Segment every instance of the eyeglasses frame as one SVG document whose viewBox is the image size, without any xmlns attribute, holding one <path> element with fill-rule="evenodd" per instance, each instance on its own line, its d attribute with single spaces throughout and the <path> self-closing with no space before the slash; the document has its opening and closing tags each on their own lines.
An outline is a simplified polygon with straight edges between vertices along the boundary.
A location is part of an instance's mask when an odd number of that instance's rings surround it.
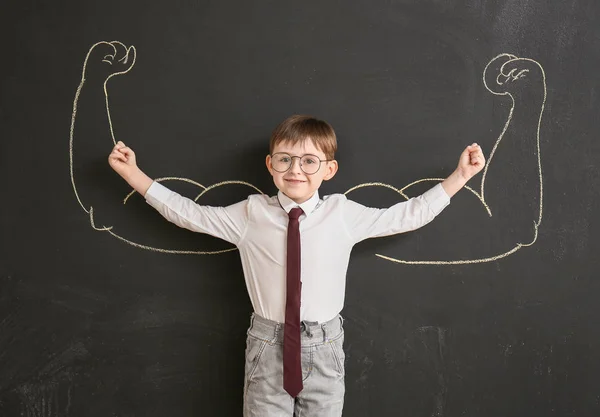
<svg viewBox="0 0 600 417">
<path fill-rule="evenodd" d="M 299 158 L 299 163 L 300 169 L 307 175 L 313 175 L 319 172 L 322 162 L 330 162 L 335 160 L 333 159 L 329 159 L 321 160 L 317 155 L 311 154 L 306 154 L 299 156 L 296 155 L 294 156 L 286 152 L 278 152 L 273 154 L 270 154 L 271 160 L 275 155 L 282 154 L 290 156 L 291 160 L 289 167 L 285 171 L 280 171 L 274 168 L 272 160 L 271 162 L 271 166 L 273 170 L 279 173 L 284 173 L 290 170 L 293 166 L 294 158 Z M 312 156 L 316 158 L 319 162 L 319 166 L 315 172 L 309 173 L 305 172 L 302 166 L 301 159 L 306 156 Z"/>
</svg>

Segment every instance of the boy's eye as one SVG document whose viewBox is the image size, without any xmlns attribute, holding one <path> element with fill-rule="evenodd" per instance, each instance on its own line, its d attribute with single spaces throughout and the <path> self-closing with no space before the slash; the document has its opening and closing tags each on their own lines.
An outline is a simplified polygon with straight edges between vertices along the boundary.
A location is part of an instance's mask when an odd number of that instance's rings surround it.
<svg viewBox="0 0 600 417">
<path fill-rule="evenodd" d="M 288 156 L 281 156 L 279 159 L 280 162 L 288 163 L 290 161 L 290 157 Z"/>
<path fill-rule="evenodd" d="M 308 158 L 304 158 L 303 163 L 308 164 L 315 164 L 316 162 L 317 161 L 313 158 L 309 157 Z"/>
</svg>

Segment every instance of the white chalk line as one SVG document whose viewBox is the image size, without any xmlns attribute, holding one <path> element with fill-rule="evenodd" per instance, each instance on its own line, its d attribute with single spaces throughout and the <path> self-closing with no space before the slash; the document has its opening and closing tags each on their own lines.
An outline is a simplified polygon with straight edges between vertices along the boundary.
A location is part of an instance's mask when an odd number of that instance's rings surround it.
<svg viewBox="0 0 600 417">
<path fill-rule="evenodd" d="M 372 182 L 360 184 L 353 187 L 347 190 L 344 194 L 347 195 L 353 191 L 361 188 L 372 187 L 380 187 L 392 189 L 394 191 L 399 194 L 407 200 L 411 199 L 405 194 L 404 190 L 416 184 L 423 182 L 431 181 L 440 182 L 445 180 L 445 178 L 425 178 L 423 179 L 417 180 L 407 185 L 401 189 L 399 189 L 389 184 L 377 182 Z M 491 218 L 491 212 L 489 208 L 483 199 L 476 190 L 466 184 L 463 188 L 469 191 L 478 198 L 488 213 Z"/>
<path fill-rule="evenodd" d="M 236 184 L 245 185 L 252 188 L 258 192 L 259 193 L 264 195 L 264 193 L 259 189 L 255 186 L 249 183 L 244 181 L 235 180 L 231 180 L 229 181 L 225 181 L 217 183 L 205 188 L 194 200 L 195 201 L 196 201 L 207 192 L 213 189 L 221 186 L 228 185 Z"/>
<path fill-rule="evenodd" d="M 379 254 L 375 255 L 389 261 L 402 264 L 417 265 L 453 265 L 476 264 L 496 261 L 512 254 L 516 252 L 523 247 L 532 246 L 536 242 L 538 234 L 538 227 L 534 222 L 534 238 L 530 243 L 526 244 L 518 243 L 515 247 L 508 251 L 501 254 L 490 257 L 484 258 L 466 260 L 450 261 L 406 261 Z"/>
<path fill-rule="evenodd" d="M 103 226 L 101 227 L 96 226 L 93 215 L 93 207 L 90 207 L 89 215 L 92 228 L 97 231 L 105 231 L 109 233 L 113 236 L 122 241 L 132 246 L 143 249 L 158 252 L 169 254 L 185 254 L 208 255 L 212 255 L 224 253 L 234 251 L 238 249 L 234 247 L 222 250 L 212 251 L 195 251 L 175 250 L 159 248 L 149 246 L 134 242 L 123 237 L 112 231 L 113 227 L 112 226 L 108 227 Z"/>
<path fill-rule="evenodd" d="M 192 180 L 186 178 L 174 177 L 164 177 L 162 178 L 155 178 L 154 181 L 159 182 L 167 181 L 172 180 L 176 180 L 190 183 L 203 189 L 206 189 L 206 187 L 199 183 Z M 129 198 L 138 192 L 134 191 L 136 190 L 132 190 L 123 200 L 123 204 L 126 204 Z"/>
<path fill-rule="evenodd" d="M 118 235 L 111 230 L 107 230 L 111 235 L 128 244 L 135 247 L 146 250 L 168 254 L 198 255 L 215 255 L 238 250 L 235 247 L 222 250 L 212 251 L 196 251 L 174 250 L 158 248 L 145 245 L 134 242 L 124 238 L 122 236 Z"/>
</svg>

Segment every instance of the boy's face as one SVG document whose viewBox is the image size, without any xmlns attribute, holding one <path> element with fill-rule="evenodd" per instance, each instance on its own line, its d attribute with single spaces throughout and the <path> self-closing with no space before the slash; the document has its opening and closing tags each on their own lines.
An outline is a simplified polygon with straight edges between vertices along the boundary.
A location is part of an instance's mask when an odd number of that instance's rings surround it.
<svg viewBox="0 0 600 417">
<path fill-rule="evenodd" d="M 285 141 L 278 144 L 273 150 L 273 155 L 280 153 L 285 153 L 293 157 L 291 166 L 286 172 L 279 172 L 273 169 L 273 161 L 271 155 L 267 155 L 266 160 L 267 167 L 273 178 L 276 187 L 292 200 L 299 204 L 304 202 L 311 198 L 315 192 L 321 185 L 322 181 L 331 179 L 338 170 L 338 163 L 334 160 L 326 162 L 321 162 L 318 171 L 313 174 L 306 174 L 302 169 L 300 165 L 300 158 L 293 158 L 296 156 L 301 157 L 305 155 L 313 155 L 324 161 L 327 159 L 324 153 L 314 145 L 312 140 L 308 139 L 300 143 L 293 145 Z M 304 168 L 309 170 L 308 165 Z"/>
</svg>

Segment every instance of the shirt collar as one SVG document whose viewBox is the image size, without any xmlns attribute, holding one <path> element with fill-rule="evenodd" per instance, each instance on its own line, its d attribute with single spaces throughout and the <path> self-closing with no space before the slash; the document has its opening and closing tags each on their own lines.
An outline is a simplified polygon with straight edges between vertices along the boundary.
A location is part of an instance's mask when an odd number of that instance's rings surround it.
<svg viewBox="0 0 600 417">
<path fill-rule="evenodd" d="M 306 216 L 310 215 L 317 205 L 319 201 L 319 195 L 317 190 L 311 198 L 304 202 L 300 204 L 297 203 L 284 194 L 283 192 L 279 191 L 277 196 L 280 204 L 285 211 L 288 215 L 292 208 L 300 207 L 303 211 Z"/>
</svg>

